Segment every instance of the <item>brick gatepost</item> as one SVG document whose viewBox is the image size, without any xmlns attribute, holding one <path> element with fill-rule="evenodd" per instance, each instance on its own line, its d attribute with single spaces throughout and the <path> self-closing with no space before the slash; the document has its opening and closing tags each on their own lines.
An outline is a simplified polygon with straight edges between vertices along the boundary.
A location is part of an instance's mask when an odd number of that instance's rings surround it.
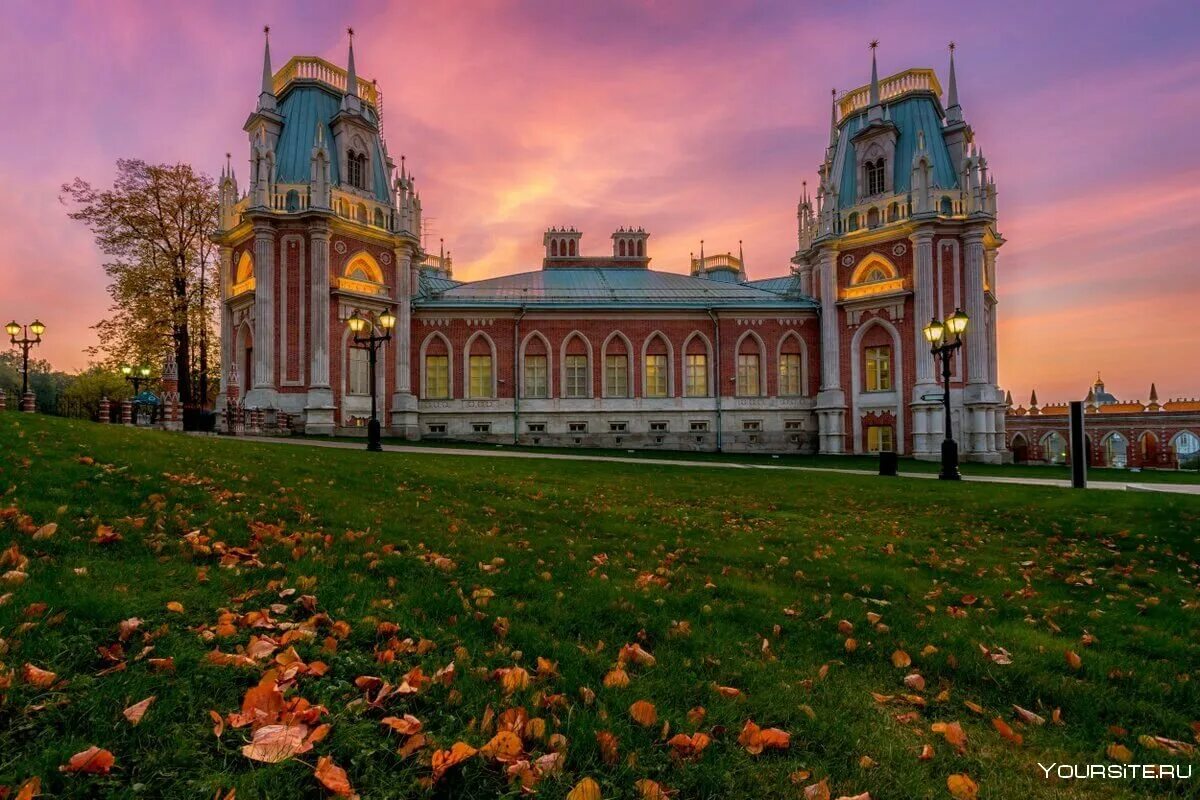
<svg viewBox="0 0 1200 800">
<path fill-rule="evenodd" d="M 129 399 L 121 400 L 120 422 L 124 425 L 133 425 L 133 401 Z"/>
<path fill-rule="evenodd" d="M 20 411 L 28 413 L 34 413 L 36 410 L 36 396 L 31 390 L 23 395 L 20 404 Z"/>
<path fill-rule="evenodd" d="M 98 422 L 101 424 L 110 424 L 111 409 L 111 405 L 109 400 L 106 395 L 103 395 L 99 401 L 98 416 Z"/>
</svg>

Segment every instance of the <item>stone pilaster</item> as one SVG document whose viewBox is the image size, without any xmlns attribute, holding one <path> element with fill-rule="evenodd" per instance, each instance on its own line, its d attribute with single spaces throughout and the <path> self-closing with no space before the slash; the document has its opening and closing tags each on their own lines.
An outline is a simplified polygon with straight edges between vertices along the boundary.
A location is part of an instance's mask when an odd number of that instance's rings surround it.
<svg viewBox="0 0 1200 800">
<path fill-rule="evenodd" d="M 846 405 L 844 392 L 841 386 L 840 331 L 840 314 L 837 304 L 838 289 L 836 267 L 837 252 L 830 249 L 822 251 L 817 267 L 820 279 L 821 323 L 821 388 L 816 400 L 815 409 L 818 419 L 820 452 L 833 454 L 845 452 L 845 415 Z"/>
<path fill-rule="evenodd" d="M 246 404 L 255 407 L 273 407 L 277 404 L 275 384 L 275 344 L 276 336 L 275 313 L 275 237 L 273 228 L 266 224 L 255 225 L 255 253 L 254 257 L 255 289 L 254 365 L 253 385 L 246 395 Z"/>
<path fill-rule="evenodd" d="M 223 407 L 228 389 L 229 371 L 235 359 L 235 349 L 232 314 L 228 305 L 229 289 L 232 283 L 232 248 L 224 245 L 219 248 L 218 277 L 218 289 L 220 324 L 220 357 L 221 361 L 219 393 L 214 406 L 219 409 Z"/>
<path fill-rule="evenodd" d="M 310 284 L 311 308 L 310 342 L 311 354 L 309 371 L 310 381 L 305 412 L 305 432 L 313 434 L 330 434 L 334 432 L 336 411 L 330 381 L 330 332 L 329 328 L 331 287 L 329 257 L 330 233 L 328 227 L 321 225 L 311 229 L 311 274 Z"/>
<path fill-rule="evenodd" d="M 994 448 L 995 428 L 995 417 L 993 413 L 999 401 L 997 389 L 991 379 L 990 331 L 984 289 L 985 256 L 982 230 L 974 230 L 965 234 L 964 292 L 965 310 L 969 318 L 965 344 L 967 363 L 967 380 L 963 395 L 962 439 L 967 458 L 978 461 L 999 462 L 1001 454 Z"/>
<path fill-rule="evenodd" d="M 397 324 L 394 332 L 395 384 L 390 406 L 390 418 L 389 423 L 393 435 L 401 435 L 408 439 L 419 438 L 417 399 L 412 390 L 411 381 L 412 298 L 417 292 L 418 271 L 414 267 L 414 251 L 411 245 L 406 244 L 395 248 L 394 253 L 397 296 Z"/>
<path fill-rule="evenodd" d="M 922 397 L 939 393 L 937 366 L 922 329 L 935 315 L 935 301 L 938 289 L 934 282 L 933 261 L 933 230 L 921 229 L 911 235 L 914 258 L 914 339 L 915 383 L 910 401 L 913 424 L 913 453 L 916 458 L 931 459 L 940 458 L 940 439 L 937 435 L 938 417 L 942 410 L 938 401 L 926 401 Z"/>
</svg>

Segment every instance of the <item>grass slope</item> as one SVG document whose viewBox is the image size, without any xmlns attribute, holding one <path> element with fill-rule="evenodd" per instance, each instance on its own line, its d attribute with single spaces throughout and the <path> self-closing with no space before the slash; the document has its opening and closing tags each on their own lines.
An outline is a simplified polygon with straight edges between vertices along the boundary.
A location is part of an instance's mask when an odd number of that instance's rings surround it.
<svg viewBox="0 0 1200 800">
<path fill-rule="evenodd" d="M 332 756 L 363 797 L 517 797 L 502 766 L 476 755 L 429 787 L 431 751 L 461 740 L 479 748 L 495 733 L 491 713 L 518 706 L 546 722 L 546 733 L 525 732 L 529 758 L 562 749 L 563 771 L 537 784 L 539 797 L 563 798 L 584 775 L 597 779 L 604 798 L 638 797 L 634 781 L 650 777 L 686 798 L 805 797 L 804 788 L 825 779 L 834 797 L 868 792 L 875 798 L 950 798 L 947 776 L 966 773 L 984 798 L 1191 796 L 1196 781 L 1048 781 L 1035 764 L 1107 762 L 1106 747 L 1123 743 L 1136 763 L 1194 763 L 1196 754 L 1168 752 L 1148 736 L 1193 743 L 1200 718 L 1199 498 L 942 483 L 809 473 L 736 473 L 634 465 L 386 454 L 253 444 L 6 413 L 0 417 L 0 628 L 0 786 L 40 776 L 44 791 L 58 797 L 210 797 L 236 787 L 238 799 L 323 797 L 312 770 L 319 756 Z M 252 636 L 282 638 L 293 627 L 298 657 L 327 664 L 327 673 L 297 675 L 285 693 L 324 706 L 330 734 L 310 751 L 275 765 L 251 761 L 240 752 L 252 728 L 229 726 L 216 738 L 209 710 L 229 716 L 285 647 L 268 645 L 254 667 L 215 666 L 207 654 L 244 650 Z M 455 677 L 370 707 L 355 679 L 375 675 L 396 686 L 417 665 L 427 677 L 454 661 Z M 790 748 L 750 756 L 737 740 L 748 719 L 791 733 Z M 431 744 L 405 759 L 381 717 L 418 717 Z M 109 749 L 117 761 L 109 775 L 63 774 L 58 768 L 90 744 Z M 714 740 L 697 760 L 679 760 L 663 740 L 664 721 L 672 733 L 704 730 Z M 657 664 L 628 664 L 628 687 L 603 686 L 623 644 L 638 642 Z M 534 677 L 509 695 L 494 671 L 521 665 Z M 643 698 L 657 706 L 657 724 L 645 728 L 630 719 L 629 706 Z M 959 722 L 967 735 L 961 750 L 930 729 L 937 722 Z M 153 694 L 157 698 L 136 728 L 122 718 L 122 709 Z M 57 673 L 53 686 L 39 688 L 21 675 L 25 663 Z M 98 651 L 118 642 L 119 622 L 142 619 L 119 653 Z M 595 735 L 604 730 L 616 736 L 618 756 L 608 763 Z M 991 719 L 1006 721 L 1025 740 L 1019 746 L 999 735 Z M 1047 718 L 1043 726 L 1019 720 L 1014 704 Z M 986 657 L 980 647 L 1011 653 L 1010 665 Z M 551 674 L 537 674 L 538 657 L 558 664 Z M 97 544 L 106 525 L 122 539 Z M 912 659 L 907 669 L 893 665 L 897 650 Z M 1068 649 L 1082 657 L 1079 670 L 1066 663 Z M 903 683 L 919 673 L 924 690 Z M 418 653 L 401 642 L 427 640 Z"/>
</svg>

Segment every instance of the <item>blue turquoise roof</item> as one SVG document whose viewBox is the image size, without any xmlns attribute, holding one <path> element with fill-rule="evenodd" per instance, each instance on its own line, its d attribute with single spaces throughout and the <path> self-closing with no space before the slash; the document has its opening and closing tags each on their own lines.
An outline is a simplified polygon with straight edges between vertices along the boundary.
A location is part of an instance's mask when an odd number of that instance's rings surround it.
<svg viewBox="0 0 1200 800">
<path fill-rule="evenodd" d="M 753 287 L 778 294 L 793 295 L 799 294 L 799 281 L 797 276 L 792 275 L 770 278 L 751 281 L 747 281 L 744 285 Z"/>
<path fill-rule="evenodd" d="M 433 270 L 421 269 L 419 276 L 419 295 L 428 296 L 441 293 L 458 286 L 462 283 Z"/>
<path fill-rule="evenodd" d="M 930 95 L 908 95 L 886 105 L 890 120 L 898 129 L 893 172 L 893 186 L 896 194 L 910 191 L 912 162 L 917 146 L 920 131 L 924 131 L 926 151 L 932 156 L 934 186 L 941 188 L 957 188 L 957 177 L 943 136 L 942 115 L 937 101 Z M 839 207 L 846 208 L 857 204 L 857 177 L 855 146 L 851 140 L 866 124 L 868 113 L 864 110 L 842 122 L 834 164 L 834 175 L 840 172 Z"/>
<path fill-rule="evenodd" d="M 285 119 L 276 148 L 276 181 L 280 183 L 309 183 L 311 174 L 311 157 L 318 123 L 323 126 L 325 139 L 331 154 L 331 180 L 334 186 L 341 185 L 339 159 L 332 156 L 334 138 L 330 123 L 340 110 L 342 97 L 317 83 L 291 86 L 279 101 L 279 114 Z M 372 137 L 370 159 L 372 167 L 373 193 L 376 199 L 385 203 L 390 202 L 389 181 L 383 157 L 381 139 L 378 135 Z M 368 104 L 363 104 L 363 115 L 374 124 L 374 112 Z"/>
<path fill-rule="evenodd" d="M 566 307 L 601 306 L 643 307 L 722 308 L 739 307 L 815 309 L 816 303 L 810 298 L 796 296 L 788 297 L 750 285 L 713 281 L 681 274 L 636 268 L 572 268 L 560 267 L 516 274 L 456 285 L 415 301 L 418 307 L 502 306 L 507 307 L 526 305 Z"/>
</svg>

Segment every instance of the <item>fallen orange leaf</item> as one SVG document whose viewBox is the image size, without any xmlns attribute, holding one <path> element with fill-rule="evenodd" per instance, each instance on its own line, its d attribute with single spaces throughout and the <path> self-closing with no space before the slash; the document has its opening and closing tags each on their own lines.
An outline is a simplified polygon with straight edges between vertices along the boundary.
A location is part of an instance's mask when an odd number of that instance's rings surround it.
<svg viewBox="0 0 1200 800">
<path fill-rule="evenodd" d="M 255 731 L 251 742 L 242 747 L 243 755 L 250 759 L 270 763 L 278 763 L 311 749 L 311 744 L 305 741 L 309 730 L 303 725 L 272 724 L 263 726 Z"/>
<path fill-rule="evenodd" d="M 71 757 L 66 765 L 60 766 L 60 771 L 71 773 L 108 774 L 115 763 L 115 758 L 109 750 L 92 746 L 76 754 Z"/>
<path fill-rule="evenodd" d="M 635 721 L 644 726 L 649 726 L 654 725 L 657 721 L 657 711 L 655 705 L 645 700 L 640 700 L 635 702 L 630 706 L 629 711 L 630 715 Z"/>
<path fill-rule="evenodd" d="M 509 730 L 501 730 L 492 739 L 479 750 L 480 754 L 486 758 L 492 759 L 502 762 L 514 761 L 519 759 L 523 750 L 522 741 L 517 734 Z"/>
<path fill-rule="evenodd" d="M 332 758 L 328 756 L 320 756 L 313 774 L 325 788 L 336 795 L 340 796 L 351 797 L 355 796 L 346 771 L 334 764 Z"/>
<path fill-rule="evenodd" d="M 957 800 L 975 800 L 978 795 L 978 786 L 968 775 L 956 773 L 948 776 L 947 781 L 948 788 L 952 796 Z"/>
<path fill-rule="evenodd" d="M 151 704 L 155 701 L 156 697 L 152 695 L 143 700 L 124 709 L 123 714 L 128 721 L 134 726 L 138 725 Z"/>
<path fill-rule="evenodd" d="M 432 779 L 435 783 L 452 767 L 474 756 L 478 750 L 463 742 L 457 742 L 448 750 L 436 750 L 432 757 L 433 774 Z"/>
<path fill-rule="evenodd" d="M 589 777 L 583 777 L 567 795 L 567 800 L 602 800 L 602 795 L 599 786 L 595 780 Z"/>
</svg>

